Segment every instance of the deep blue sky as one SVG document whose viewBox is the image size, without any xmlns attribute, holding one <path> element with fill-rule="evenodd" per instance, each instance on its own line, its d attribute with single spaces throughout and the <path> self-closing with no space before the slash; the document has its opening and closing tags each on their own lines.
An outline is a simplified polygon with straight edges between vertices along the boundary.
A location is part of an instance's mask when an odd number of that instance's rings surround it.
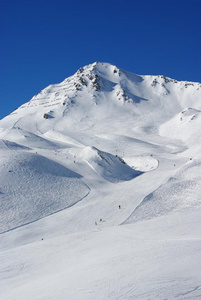
<svg viewBox="0 0 201 300">
<path fill-rule="evenodd" d="M 201 81 L 201 0 L 149 0 L 129 0 L 120 1 L 106 0 L 97 1 L 81 0 L 72 0 L 67 1 L 57 0 L 0 0 L 0 37 L 1 41 L 0 54 L 0 119 L 25 102 L 29 101 L 33 95 L 50 84 L 59 82 L 76 72 L 80 67 L 96 61 L 109 62 L 134 73 L 141 74 L 162 74 L 178 80 Z"/>
</svg>

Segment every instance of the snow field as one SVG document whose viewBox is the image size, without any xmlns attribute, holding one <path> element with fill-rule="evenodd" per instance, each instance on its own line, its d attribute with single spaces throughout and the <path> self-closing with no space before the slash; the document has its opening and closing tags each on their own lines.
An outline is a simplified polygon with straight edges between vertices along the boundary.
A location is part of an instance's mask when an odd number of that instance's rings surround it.
<svg viewBox="0 0 201 300">
<path fill-rule="evenodd" d="M 0 122 L 0 224 L 1 228 L 0 241 L 0 298 L 4 300 L 18 299 L 23 300 L 75 300 L 184 299 L 201 299 L 201 221 L 200 188 L 201 174 L 200 170 L 201 136 L 200 129 L 201 91 L 199 83 L 181 82 L 162 76 L 143 76 L 132 74 L 107 63 L 95 63 L 80 69 L 77 73 L 58 84 L 49 86 Z"/>
</svg>

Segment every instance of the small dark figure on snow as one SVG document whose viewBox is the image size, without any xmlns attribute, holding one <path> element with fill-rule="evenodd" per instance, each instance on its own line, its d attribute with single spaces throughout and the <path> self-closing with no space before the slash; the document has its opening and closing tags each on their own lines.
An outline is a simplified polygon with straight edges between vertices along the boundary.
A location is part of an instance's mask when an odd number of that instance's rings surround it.
<svg viewBox="0 0 201 300">
<path fill-rule="evenodd" d="M 100 222 L 102 222 L 102 218 L 101 217 Z"/>
<path fill-rule="evenodd" d="M 121 205 L 119 205 L 119 209 L 121 209 Z"/>
<path fill-rule="evenodd" d="M 95 220 L 95 225 L 97 225 L 97 222 Z"/>
</svg>

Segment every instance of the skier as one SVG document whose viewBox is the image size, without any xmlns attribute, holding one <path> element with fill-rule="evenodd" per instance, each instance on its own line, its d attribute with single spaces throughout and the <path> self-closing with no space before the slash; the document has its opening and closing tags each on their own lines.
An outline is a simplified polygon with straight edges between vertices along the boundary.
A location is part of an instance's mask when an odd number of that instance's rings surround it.
<svg viewBox="0 0 201 300">
<path fill-rule="evenodd" d="M 119 209 L 121 209 L 121 205 L 119 205 Z"/>
</svg>

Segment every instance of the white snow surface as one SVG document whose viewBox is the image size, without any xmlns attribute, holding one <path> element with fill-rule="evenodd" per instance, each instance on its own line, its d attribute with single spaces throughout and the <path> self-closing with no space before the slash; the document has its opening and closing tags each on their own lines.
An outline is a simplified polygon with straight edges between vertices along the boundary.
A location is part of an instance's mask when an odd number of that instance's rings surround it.
<svg viewBox="0 0 201 300">
<path fill-rule="evenodd" d="M 107 63 L 94 63 L 80 69 L 72 76 L 60 83 L 49 86 L 0 122 L 0 300 L 94 300 L 201 299 L 201 130 L 201 83 L 182 82 L 162 76 L 142 76 L 133 74 Z"/>
</svg>

